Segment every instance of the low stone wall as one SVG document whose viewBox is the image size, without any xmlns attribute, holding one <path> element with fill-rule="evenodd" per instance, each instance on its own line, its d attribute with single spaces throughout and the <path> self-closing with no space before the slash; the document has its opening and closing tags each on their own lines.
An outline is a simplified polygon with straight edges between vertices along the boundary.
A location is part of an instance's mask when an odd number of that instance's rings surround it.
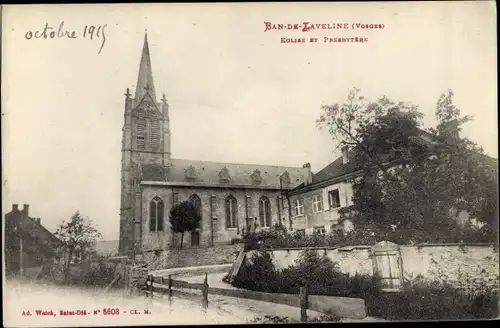
<svg viewBox="0 0 500 328">
<path fill-rule="evenodd" d="M 215 265 L 226 264 L 230 264 L 234 262 L 242 246 L 241 244 L 237 244 L 233 245 L 224 245 L 207 248 L 174 249 L 170 250 L 144 252 L 136 258 L 148 264 L 148 270 L 157 270 L 173 268 L 197 266 Z"/>
<path fill-rule="evenodd" d="M 145 285 L 148 277 L 148 269 L 146 264 L 128 264 L 125 270 L 125 277 L 124 282 L 126 291 L 128 295 L 136 295 L 140 294 L 142 289 Z"/>
<path fill-rule="evenodd" d="M 478 287 L 483 284 L 497 288 L 499 283 L 499 266 L 498 249 L 491 245 L 482 245 L 438 244 L 434 245 L 400 246 L 402 264 L 405 281 L 410 281 L 420 275 L 427 280 L 444 280 L 458 287 Z M 295 248 L 270 250 L 276 268 L 283 268 L 294 265 L 300 254 L 306 249 L 315 249 L 320 255 L 325 254 L 333 261 L 337 262 L 342 272 L 351 274 L 373 274 L 373 266 L 370 251 L 371 246 L 355 246 L 340 248 Z"/>
</svg>

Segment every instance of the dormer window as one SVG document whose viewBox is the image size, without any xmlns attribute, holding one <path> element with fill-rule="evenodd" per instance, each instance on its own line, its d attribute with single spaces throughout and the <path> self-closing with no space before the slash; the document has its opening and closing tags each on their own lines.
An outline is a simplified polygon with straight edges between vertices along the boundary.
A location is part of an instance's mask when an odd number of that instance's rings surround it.
<svg viewBox="0 0 500 328">
<path fill-rule="evenodd" d="M 229 171 L 225 166 L 219 173 L 219 181 L 222 183 L 229 183 L 231 179 L 230 174 L 229 176 Z"/>
<path fill-rule="evenodd" d="M 261 184 L 262 180 L 261 173 L 257 168 L 252 174 L 251 176 L 252 182 L 253 184 L 257 185 Z"/>
<path fill-rule="evenodd" d="M 280 179 L 282 186 L 287 186 L 291 183 L 290 176 L 287 170 L 281 175 Z"/>
<path fill-rule="evenodd" d="M 186 180 L 191 181 L 195 180 L 196 178 L 196 172 L 195 168 L 191 165 L 186 169 L 185 174 L 185 176 Z"/>
</svg>

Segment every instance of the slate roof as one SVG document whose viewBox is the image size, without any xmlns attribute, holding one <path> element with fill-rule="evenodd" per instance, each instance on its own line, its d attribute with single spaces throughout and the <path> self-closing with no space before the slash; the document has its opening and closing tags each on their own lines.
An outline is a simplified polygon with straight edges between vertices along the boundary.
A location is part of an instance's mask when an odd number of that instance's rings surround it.
<svg viewBox="0 0 500 328">
<path fill-rule="evenodd" d="M 348 174 L 356 172 L 360 168 L 354 159 L 356 153 L 356 149 L 352 149 L 347 153 L 350 160 L 347 164 L 343 164 L 342 155 L 312 176 L 312 184 L 319 183 L 324 181 L 341 177 Z M 498 159 L 496 159 L 484 154 L 474 153 L 471 152 L 471 156 L 475 156 L 477 160 L 481 162 L 485 165 L 494 170 L 498 170 Z M 429 132 L 421 130 L 422 134 L 418 137 L 412 138 L 412 142 L 422 145 L 432 146 L 438 144 L 437 143 Z M 296 190 L 300 189 L 306 185 L 302 184 L 296 187 Z"/>
<path fill-rule="evenodd" d="M 354 172 L 358 169 L 357 163 L 353 160 L 355 156 L 355 152 L 351 149 L 348 154 L 350 160 L 347 164 L 343 164 L 343 160 L 341 156 L 318 172 L 314 174 L 312 179 L 312 183 L 320 182 L 326 180 L 331 179 L 345 175 Z"/>
<path fill-rule="evenodd" d="M 194 185 L 199 184 L 221 186 L 226 185 L 271 187 L 280 188 L 280 176 L 282 176 L 282 187 L 287 189 L 296 187 L 304 181 L 304 174 L 306 169 L 297 167 L 286 167 L 266 165 L 215 162 L 195 160 L 172 159 L 168 167 L 164 167 L 150 164 L 142 166 L 142 181 L 161 181 L 191 183 Z"/>
<path fill-rule="evenodd" d="M 287 171 L 290 178 L 290 183 L 287 187 L 294 187 L 302 183 L 304 178 L 303 174 L 304 168 L 275 166 L 251 164 L 227 163 L 203 161 L 194 160 L 172 159 L 171 164 L 167 174 L 169 181 L 186 181 L 186 169 L 194 173 L 193 182 L 201 182 L 209 184 L 223 185 L 225 183 L 220 179 L 225 177 L 225 171 L 230 179 L 226 182 L 231 185 L 256 185 L 268 187 L 280 187 L 280 176 Z M 260 179 L 254 178 L 260 175 Z"/>
</svg>

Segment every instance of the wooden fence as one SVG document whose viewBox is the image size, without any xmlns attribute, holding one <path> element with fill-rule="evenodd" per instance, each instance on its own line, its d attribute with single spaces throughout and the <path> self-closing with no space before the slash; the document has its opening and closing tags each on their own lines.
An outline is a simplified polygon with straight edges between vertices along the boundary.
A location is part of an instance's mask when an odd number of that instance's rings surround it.
<svg viewBox="0 0 500 328">
<path fill-rule="evenodd" d="M 152 298 L 154 293 L 158 293 L 162 295 L 168 295 L 170 302 L 173 296 L 197 302 L 200 301 L 204 309 L 208 308 L 208 294 L 219 295 L 231 297 L 249 299 L 285 305 L 300 308 L 301 318 L 301 322 L 307 322 L 307 309 L 329 315 L 347 318 L 362 319 L 366 317 L 365 303 L 363 299 L 329 296 L 309 295 L 305 287 L 300 287 L 300 294 L 290 294 L 268 293 L 237 289 L 216 288 L 208 286 L 207 274 L 205 274 L 205 278 L 203 283 L 192 283 L 180 280 L 176 280 L 172 279 L 170 274 L 168 277 L 155 277 L 149 274 L 146 284 L 146 295 Z M 193 293 L 185 292 L 178 289 L 185 289 L 200 290 L 200 295 Z"/>
</svg>

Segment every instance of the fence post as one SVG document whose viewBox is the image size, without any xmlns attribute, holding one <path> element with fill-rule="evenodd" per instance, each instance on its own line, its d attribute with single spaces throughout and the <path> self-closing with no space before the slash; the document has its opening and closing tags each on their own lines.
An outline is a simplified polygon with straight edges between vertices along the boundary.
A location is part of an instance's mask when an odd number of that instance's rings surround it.
<svg viewBox="0 0 500 328">
<path fill-rule="evenodd" d="M 203 301 L 203 306 L 204 308 L 208 308 L 208 279 L 207 274 L 206 272 L 205 276 L 202 293 Z"/>
<path fill-rule="evenodd" d="M 169 273 L 168 280 L 168 289 L 169 297 L 169 301 L 171 301 L 172 295 L 172 279 L 170 274 Z"/>
<path fill-rule="evenodd" d="M 307 313 L 308 301 L 307 288 L 305 287 L 300 287 L 300 301 L 301 313 L 301 317 L 300 321 L 304 323 L 307 322 Z"/>
<path fill-rule="evenodd" d="M 151 294 L 150 296 L 153 300 L 154 287 L 153 285 L 154 281 L 154 277 L 155 276 L 151 275 L 151 279 L 150 292 Z"/>
</svg>

